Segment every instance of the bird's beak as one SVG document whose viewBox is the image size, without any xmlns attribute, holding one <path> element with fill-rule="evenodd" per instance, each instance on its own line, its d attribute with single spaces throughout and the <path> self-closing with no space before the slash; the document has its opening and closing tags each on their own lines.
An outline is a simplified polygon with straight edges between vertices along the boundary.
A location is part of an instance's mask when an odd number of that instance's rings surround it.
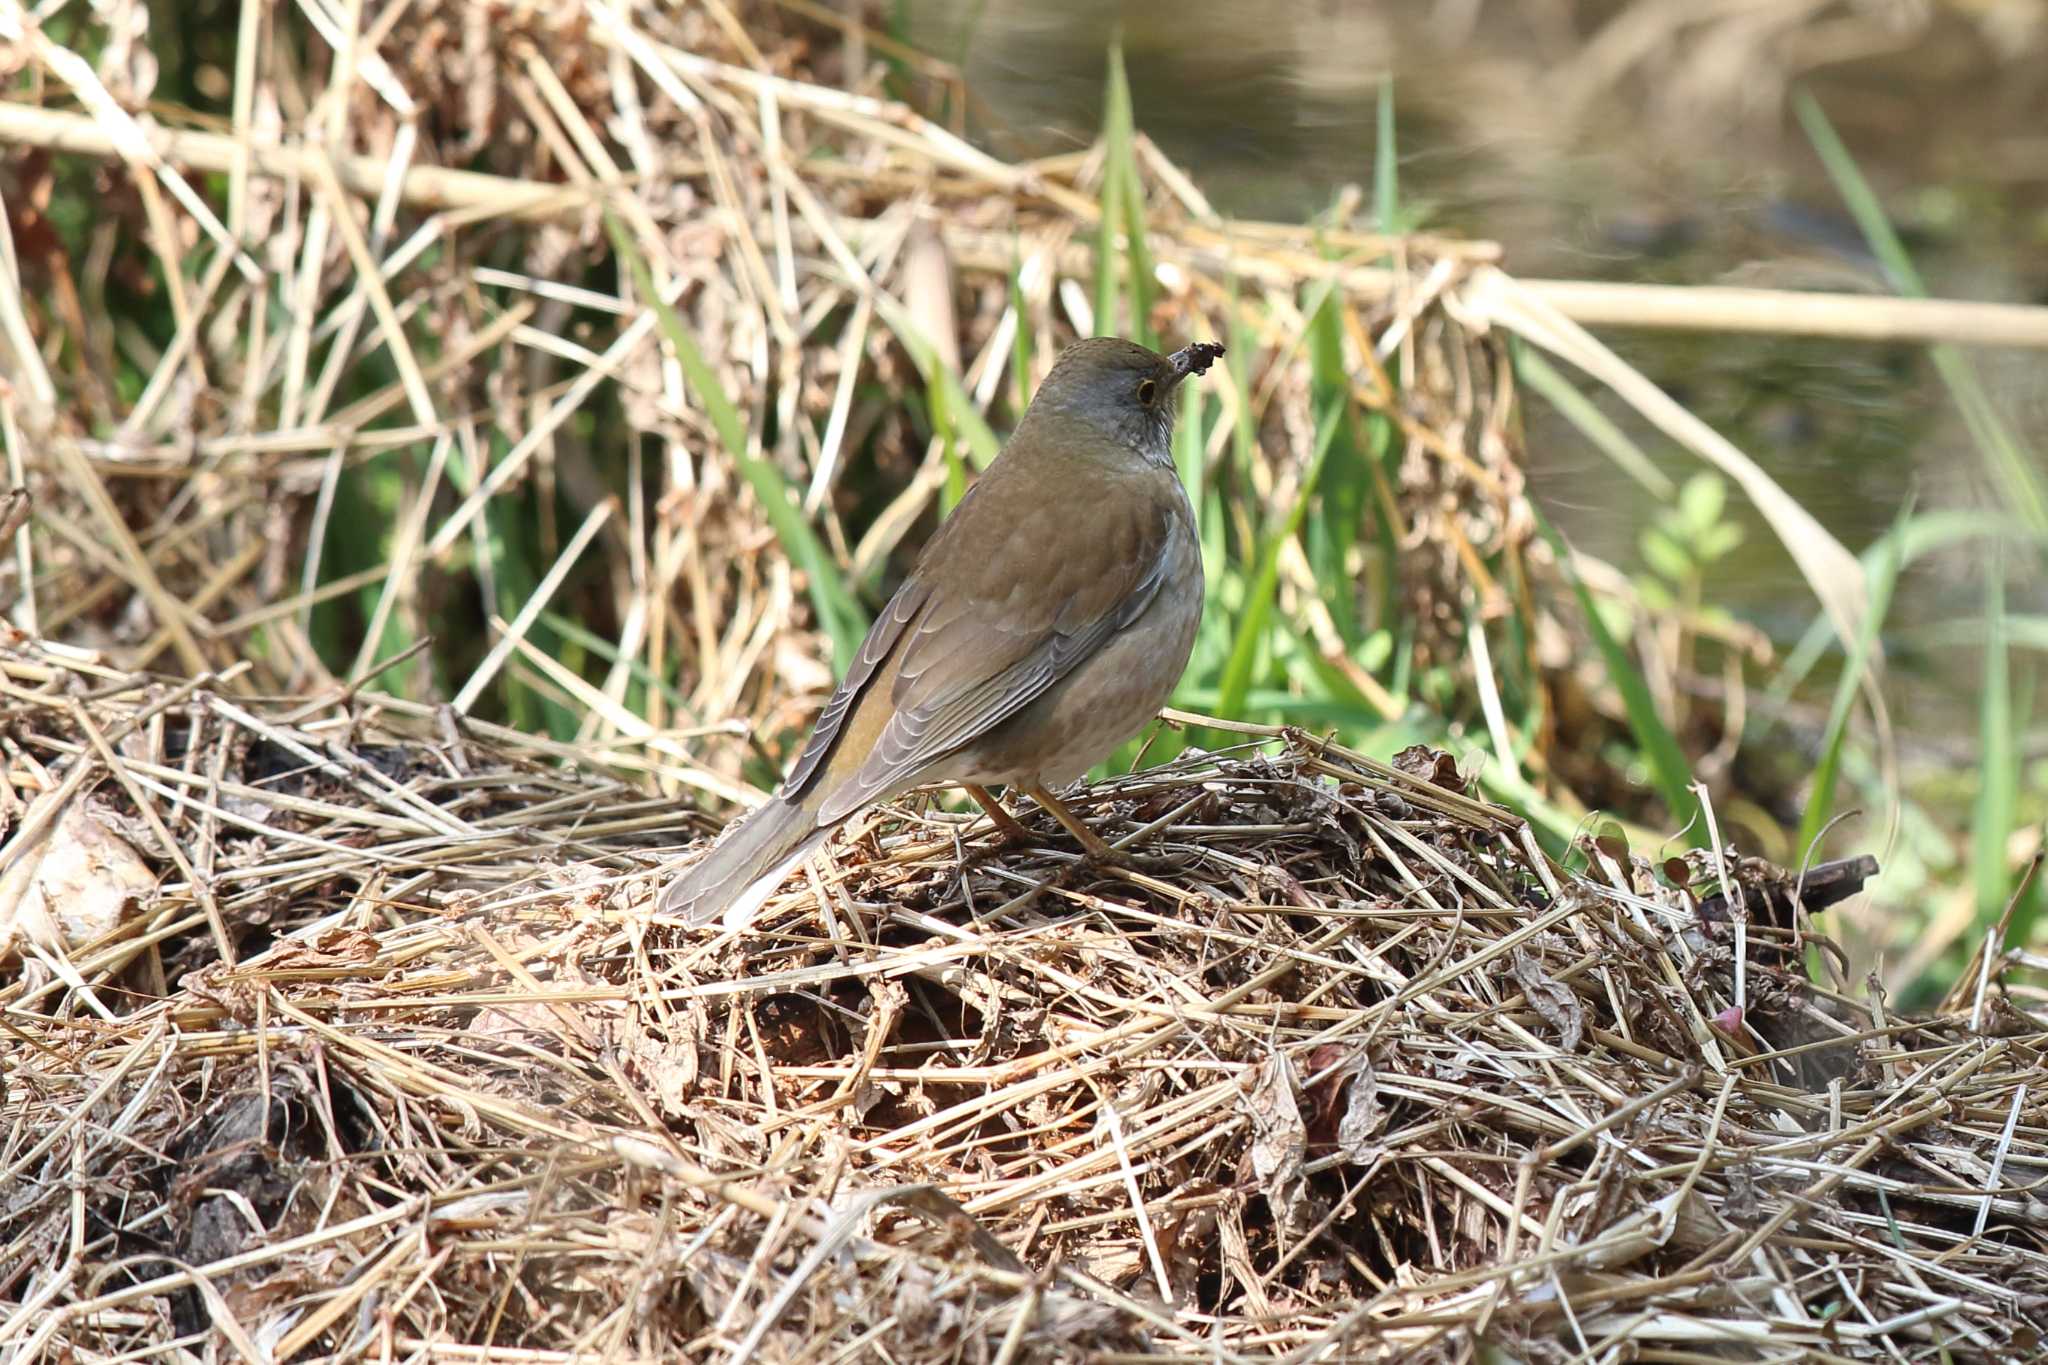
<svg viewBox="0 0 2048 1365">
<path fill-rule="evenodd" d="M 1176 382 L 1192 375 L 1201 376 L 1226 351 L 1223 345 L 1212 342 L 1194 342 L 1169 356 Z"/>
</svg>

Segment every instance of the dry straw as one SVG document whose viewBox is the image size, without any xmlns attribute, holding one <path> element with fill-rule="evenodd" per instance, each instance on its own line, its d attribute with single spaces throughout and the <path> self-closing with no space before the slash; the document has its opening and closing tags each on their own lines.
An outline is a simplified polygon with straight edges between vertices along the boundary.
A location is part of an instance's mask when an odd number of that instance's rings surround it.
<svg viewBox="0 0 2048 1365">
<path fill-rule="evenodd" d="M 1091 790 L 1089 816 L 1168 864 L 1154 873 L 1093 873 L 1041 817 L 1045 847 L 993 848 L 988 825 L 912 802 L 868 816 L 740 937 L 679 928 L 648 913 L 672 811 L 502 730 L 438 737 L 431 710 L 339 696 L 288 704 L 125 675 L 62 652 L 17 648 L 0 657 L 13 764 L 51 777 L 1 875 L 61 878 L 73 845 L 161 884 L 143 911 L 84 941 L 39 941 L 1 997 L 8 1041 L 0 1188 L 0 1343 L 10 1359 L 151 1358 L 206 1340 L 255 1360 L 1470 1360 L 1483 1341 L 1513 1359 L 2024 1359 L 2048 1324 L 2042 1025 L 2002 997 L 1995 963 L 1925 1019 L 1807 982 L 1802 945 L 1821 944 L 1769 868 L 1697 854 L 1680 867 L 1600 846 L 1584 874 L 1554 865 L 1509 812 L 1472 799 L 1447 758 L 1418 751 L 1392 767 L 1299 733 L 1271 731 Z M 215 959 L 214 916 L 265 929 L 238 962 Z M 1739 988 L 1733 917 L 1748 917 Z"/>
<path fill-rule="evenodd" d="M 740 736 L 800 718 L 830 677 L 807 591 L 627 270 L 612 294 L 588 287 L 608 208 L 728 394 L 757 455 L 805 497 L 833 566 L 869 571 L 906 543 L 947 482 L 945 445 L 900 437 L 859 384 L 953 357 L 974 412 L 1038 377 L 1012 373 L 1019 322 L 1044 342 L 1086 330 L 1099 154 L 1005 165 L 866 86 L 857 25 L 833 48 L 810 6 L 244 3 L 225 123 L 147 117 L 141 8 L 112 0 L 93 9 L 110 40 L 88 64 L 7 5 L 0 38 L 45 103 L 0 106 L 0 134 L 19 146 L 126 161 L 118 207 L 157 262 L 178 325 L 165 349 L 81 311 L 62 253 L 36 257 L 39 179 L 0 205 L 0 441 L 34 511 L 9 501 L 2 592 L 23 637 L 0 653 L 0 909 L 13 933 L 0 998 L 0 1359 L 515 1360 L 1476 1359 L 1821 1359 L 2026 1358 L 2048 1324 L 2040 1024 L 2007 1001 L 1996 939 L 1933 1017 L 1900 1021 L 1863 992 L 1807 985 L 1806 954 L 1828 952 L 1769 868 L 1700 854 L 1677 866 L 1609 845 L 1571 874 L 1429 754 L 1394 769 L 1303 735 L 1248 727 L 1241 752 L 1201 753 L 1094 790 L 1086 810 L 1175 870 L 1104 878 L 1048 845 L 996 850 L 964 819 L 915 802 L 868 817 L 740 938 L 650 920 L 649 895 L 687 820 L 638 781 L 741 799 Z M 1614 304 L 1507 278 L 1487 245 L 1219 222 L 1186 177 L 1140 139 L 1162 323 L 1203 333 L 1245 292 L 1249 488 L 1281 505 L 1301 479 L 1303 287 L 1332 282 L 1365 403 L 1397 423 L 1412 454 L 1388 503 L 1419 526 L 1407 570 L 1462 595 L 1529 543 L 1502 371 L 1477 331 L 1511 325 L 1619 386 L 1630 381 L 1569 319 Z M 364 690 L 423 658 L 451 582 L 482 588 L 490 642 L 437 693 L 473 702 L 504 674 L 590 719 L 572 744 Z M 323 578 L 344 473 L 409 451 L 386 562 Z M 542 535 L 541 592 L 493 616 L 492 500 L 528 485 L 577 512 Z M 1829 302 L 1813 328 L 2028 339 L 2039 318 Z M 831 497 L 861 442 L 903 458 L 896 502 L 854 537 Z M 597 683 L 533 644 L 535 621 L 553 610 L 608 622 L 621 657 Z M 344 676 L 330 674 L 309 633 L 316 604 L 368 590 L 370 632 Z M 652 440 L 623 455 L 584 448 L 574 419 L 602 391 Z M 1861 579 L 1822 539 L 1802 546 L 1823 598 L 1853 618 Z M 1317 604 L 1299 554 L 1282 560 L 1283 604 Z M 1399 405 L 1374 366 L 1381 346 L 1418 380 Z M 127 397 L 105 384 L 116 354 L 148 380 Z M 203 174 L 224 176 L 225 205 L 192 207 Z M 377 652 L 389 621 L 417 642 L 397 659 Z"/>
</svg>

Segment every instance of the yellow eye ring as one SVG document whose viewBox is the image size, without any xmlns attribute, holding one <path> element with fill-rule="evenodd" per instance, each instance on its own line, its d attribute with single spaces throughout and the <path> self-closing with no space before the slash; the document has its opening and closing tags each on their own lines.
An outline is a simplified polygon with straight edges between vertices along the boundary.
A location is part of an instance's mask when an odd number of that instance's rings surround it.
<svg viewBox="0 0 2048 1365">
<path fill-rule="evenodd" d="M 1137 398 L 1140 403 L 1149 406 L 1153 403 L 1157 390 L 1157 385 L 1155 381 L 1149 378 L 1141 381 L 1137 389 Z"/>
</svg>

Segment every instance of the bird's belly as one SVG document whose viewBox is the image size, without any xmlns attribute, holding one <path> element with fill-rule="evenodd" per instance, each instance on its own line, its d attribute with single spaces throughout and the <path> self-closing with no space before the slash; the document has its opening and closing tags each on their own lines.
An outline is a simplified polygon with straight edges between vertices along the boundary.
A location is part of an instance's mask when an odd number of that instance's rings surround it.
<svg viewBox="0 0 2048 1365">
<path fill-rule="evenodd" d="M 1037 782 L 1055 789 L 1078 779 L 1154 718 L 1185 670 L 1201 617 L 1203 596 L 1199 552 L 1190 534 L 1184 546 L 1184 564 L 1170 574 L 1145 613 L 1018 714 L 959 753 L 955 780 L 996 786 Z"/>
</svg>

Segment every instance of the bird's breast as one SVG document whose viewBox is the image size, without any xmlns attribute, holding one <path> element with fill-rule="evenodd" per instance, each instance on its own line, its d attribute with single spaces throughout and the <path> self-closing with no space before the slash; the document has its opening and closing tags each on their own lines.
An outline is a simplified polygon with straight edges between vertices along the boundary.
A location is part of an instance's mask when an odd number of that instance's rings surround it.
<svg viewBox="0 0 2048 1365">
<path fill-rule="evenodd" d="M 1200 623 L 1204 593 L 1200 547 L 1191 505 L 1175 478 L 1175 496 L 1160 499 L 1170 510 L 1157 588 L 1144 609 L 1036 701 L 959 755 L 959 780 L 999 784 L 1037 781 L 1056 788 L 1075 780 L 1149 723 L 1171 694 L 1185 670 Z"/>
</svg>

